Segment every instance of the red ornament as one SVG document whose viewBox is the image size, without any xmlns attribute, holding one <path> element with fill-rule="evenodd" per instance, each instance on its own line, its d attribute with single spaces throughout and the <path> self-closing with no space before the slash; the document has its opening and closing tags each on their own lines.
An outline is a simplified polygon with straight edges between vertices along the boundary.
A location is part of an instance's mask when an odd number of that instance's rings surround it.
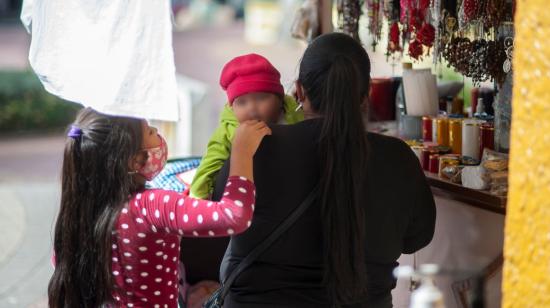
<svg viewBox="0 0 550 308">
<path fill-rule="evenodd" d="M 463 4 L 464 8 L 464 13 L 465 21 L 468 22 L 475 19 L 477 16 L 478 9 L 479 5 L 478 0 L 464 0 Z"/>
<path fill-rule="evenodd" d="M 430 4 L 430 0 L 420 0 L 419 4 L 419 8 L 422 10 L 426 10 L 428 8 Z"/>
<path fill-rule="evenodd" d="M 431 0 L 400 0 L 401 10 L 402 14 L 401 21 L 405 21 L 404 31 L 403 35 L 414 38 L 409 44 L 408 52 L 411 57 L 417 60 L 421 58 L 423 54 L 423 46 L 432 47 L 435 39 L 435 28 L 426 22 L 426 13 L 427 15 Z M 392 36 L 391 31 L 397 32 L 399 30 L 394 30 L 390 28 L 390 39 L 389 46 L 391 47 L 392 43 L 391 40 Z"/>
<path fill-rule="evenodd" d="M 391 54 L 391 52 L 401 51 L 400 42 L 400 33 L 399 26 L 397 22 L 395 22 L 390 26 L 389 37 L 388 50 Z"/>
<path fill-rule="evenodd" d="M 423 53 L 423 50 L 422 43 L 417 40 L 415 40 L 409 43 L 409 56 L 414 59 L 418 61 L 421 57 Z"/>
<path fill-rule="evenodd" d="M 431 24 L 425 23 L 419 31 L 418 30 L 417 36 L 417 40 L 418 40 L 424 45 L 428 47 L 432 47 L 435 39 L 435 29 Z"/>
<path fill-rule="evenodd" d="M 400 11 L 401 17 L 400 15 L 400 20 L 402 24 L 406 24 L 409 13 L 408 11 L 410 10 L 412 0 L 400 0 Z"/>
<path fill-rule="evenodd" d="M 424 16 L 423 11 L 422 11 L 418 9 L 411 9 L 410 13 L 409 24 L 409 28 L 413 31 L 417 31 L 421 28 L 422 24 L 424 21 Z"/>
<path fill-rule="evenodd" d="M 390 30 L 390 40 L 393 42 L 399 42 L 399 36 L 400 32 L 399 30 L 399 26 L 397 22 L 395 22 L 391 25 Z"/>
</svg>

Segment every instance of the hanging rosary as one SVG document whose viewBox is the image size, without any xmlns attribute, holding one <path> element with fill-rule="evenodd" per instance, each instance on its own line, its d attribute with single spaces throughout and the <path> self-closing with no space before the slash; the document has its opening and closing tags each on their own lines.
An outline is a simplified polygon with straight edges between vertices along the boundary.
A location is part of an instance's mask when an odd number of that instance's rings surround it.
<svg viewBox="0 0 550 308">
<path fill-rule="evenodd" d="M 339 18 L 339 27 L 343 33 L 350 35 L 353 38 L 358 41 L 360 41 L 359 34 L 359 20 L 361 15 L 361 11 L 362 1 L 346 0 L 338 0 L 337 7 L 338 14 Z"/>
<path fill-rule="evenodd" d="M 512 37 L 507 37 L 504 41 L 504 48 L 506 56 L 506 59 L 503 64 L 503 70 L 506 74 L 510 72 L 512 68 L 512 64 L 513 52 L 514 42 Z"/>
</svg>

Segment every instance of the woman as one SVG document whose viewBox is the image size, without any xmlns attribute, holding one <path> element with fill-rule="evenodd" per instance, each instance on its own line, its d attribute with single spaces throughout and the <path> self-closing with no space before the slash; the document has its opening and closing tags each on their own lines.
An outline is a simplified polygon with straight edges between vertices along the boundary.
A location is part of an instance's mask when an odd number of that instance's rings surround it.
<svg viewBox="0 0 550 308">
<path fill-rule="evenodd" d="M 306 121 L 295 125 L 273 127 L 273 135 L 263 141 L 254 161 L 257 190 L 256 209 L 251 227 L 244 233 L 232 238 L 222 265 L 221 276 L 222 282 L 247 254 L 270 234 L 306 197 L 319 182 L 321 191 L 316 201 L 283 236 L 276 241 L 253 265 L 243 272 L 232 286 L 224 307 L 391 307 L 391 292 L 396 282 L 391 273 L 402 253 L 412 253 L 426 246 L 432 239 L 435 223 L 435 207 L 432 194 L 416 157 L 405 143 L 395 138 L 365 133 L 360 107 L 367 102 L 370 78 L 370 60 L 361 45 L 346 35 L 333 33 L 319 37 L 307 48 L 301 62 L 296 94 L 303 105 Z M 222 191 L 226 181 L 220 176 L 216 191 Z"/>
</svg>

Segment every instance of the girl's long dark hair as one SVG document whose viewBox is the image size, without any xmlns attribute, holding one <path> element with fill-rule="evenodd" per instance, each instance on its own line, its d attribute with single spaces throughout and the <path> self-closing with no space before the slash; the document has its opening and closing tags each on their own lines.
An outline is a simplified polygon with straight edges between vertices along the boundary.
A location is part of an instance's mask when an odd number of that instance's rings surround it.
<svg viewBox="0 0 550 308">
<path fill-rule="evenodd" d="M 49 308 L 78 307 L 95 308 L 112 301 L 113 281 L 111 271 L 111 250 L 113 226 L 122 207 L 130 194 L 140 187 L 128 173 L 130 159 L 140 151 L 142 139 L 142 120 L 122 117 L 106 116 L 86 107 L 78 115 L 74 125 L 82 130 L 81 137 L 68 137 L 65 145 L 62 176 L 62 190 L 60 210 L 56 221 L 54 237 L 54 248 L 56 263 L 55 270 L 48 286 Z"/>
<path fill-rule="evenodd" d="M 324 237 L 324 283 L 334 305 L 338 305 L 356 300 L 366 294 L 365 226 L 365 214 L 363 200 L 367 154 L 367 140 L 361 110 L 361 104 L 368 95 L 370 78 L 370 60 L 364 48 L 349 36 L 337 33 L 331 33 L 319 37 L 311 43 L 305 52 L 300 65 L 299 80 L 314 110 L 323 117 L 319 147 L 321 155 L 321 193 L 322 218 Z"/>
</svg>

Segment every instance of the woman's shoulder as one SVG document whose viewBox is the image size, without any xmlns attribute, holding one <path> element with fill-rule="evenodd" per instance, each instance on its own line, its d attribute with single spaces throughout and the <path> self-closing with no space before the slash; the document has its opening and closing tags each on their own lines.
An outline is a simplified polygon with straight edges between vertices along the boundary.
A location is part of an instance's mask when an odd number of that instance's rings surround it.
<svg viewBox="0 0 550 308">
<path fill-rule="evenodd" d="M 418 163 L 418 159 L 407 143 L 400 139 L 395 137 L 374 133 L 368 133 L 367 136 L 369 147 L 369 153 L 376 161 L 378 163 L 385 165 L 403 166 L 405 164 L 414 168 L 416 168 Z"/>
<path fill-rule="evenodd" d="M 289 146 L 297 143 L 300 144 L 313 144 L 317 143 L 319 135 L 320 135 L 322 122 L 317 119 L 312 119 L 299 122 L 295 124 L 279 125 L 270 125 L 272 131 L 272 135 L 265 138 L 266 143 L 275 143 L 283 145 L 288 143 Z"/>
<path fill-rule="evenodd" d="M 281 131 L 316 131 L 321 128 L 322 124 L 322 119 L 320 118 L 313 118 L 315 119 L 310 119 L 291 124 L 282 124 L 270 125 L 270 127 L 276 130 Z"/>
<path fill-rule="evenodd" d="M 367 136 L 369 143 L 372 147 L 382 148 L 385 150 L 394 150 L 399 152 L 403 151 L 407 153 L 411 153 L 412 151 L 408 145 L 402 140 L 398 138 L 390 136 L 369 132 Z"/>
</svg>

